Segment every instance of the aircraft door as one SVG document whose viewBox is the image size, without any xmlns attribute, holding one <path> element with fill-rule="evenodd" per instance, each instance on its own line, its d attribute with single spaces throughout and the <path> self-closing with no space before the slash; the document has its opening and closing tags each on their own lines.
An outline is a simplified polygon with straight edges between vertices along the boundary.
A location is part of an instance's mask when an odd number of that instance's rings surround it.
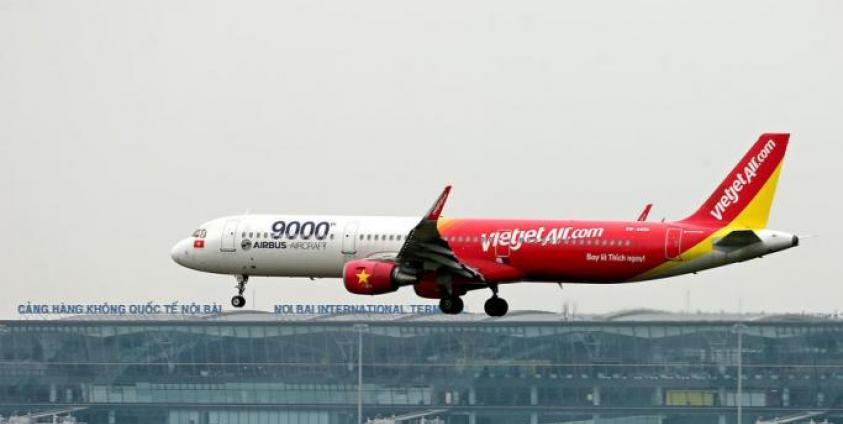
<svg viewBox="0 0 843 424">
<path fill-rule="evenodd" d="M 239 221 L 235 220 L 230 220 L 225 223 L 221 239 L 221 246 L 220 250 L 223 252 L 236 252 L 236 233 L 239 225 Z"/>
<path fill-rule="evenodd" d="M 345 226 L 343 235 L 342 246 L 342 253 L 348 255 L 354 255 L 357 251 L 356 246 L 358 227 L 358 222 L 348 222 Z"/>
<path fill-rule="evenodd" d="M 671 260 L 681 260 L 680 256 L 682 252 L 681 244 L 682 238 L 682 228 L 671 227 L 666 231 L 665 244 L 665 258 Z"/>
<path fill-rule="evenodd" d="M 495 247 L 495 256 L 499 258 L 506 258 L 510 256 L 510 246 L 508 245 L 504 246 L 498 245 L 496 246 Z"/>
<path fill-rule="evenodd" d="M 499 242 L 495 244 L 494 249 L 496 260 L 499 263 L 509 263 L 509 259 L 511 251 L 510 247 L 510 243 L 512 243 L 515 241 L 510 241 L 509 243 L 503 244 Z M 501 234 L 509 230 L 500 231 Z"/>
</svg>

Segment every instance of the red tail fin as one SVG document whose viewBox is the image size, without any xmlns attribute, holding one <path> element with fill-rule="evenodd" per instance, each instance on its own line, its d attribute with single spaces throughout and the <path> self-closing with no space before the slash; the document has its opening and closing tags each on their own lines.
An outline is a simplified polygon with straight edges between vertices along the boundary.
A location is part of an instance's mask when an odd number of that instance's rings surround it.
<svg viewBox="0 0 843 424">
<path fill-rule="evenodd" d="M 782 161 L 786 151 L 790 134 L 784 133 L 768 133 L 762 135 L 700 208 L 692 215 L 682 221 L 702 225 L 722 227 L 730 224 L 753 229 L 765 228 L 776 186 Z"/>
</svg>

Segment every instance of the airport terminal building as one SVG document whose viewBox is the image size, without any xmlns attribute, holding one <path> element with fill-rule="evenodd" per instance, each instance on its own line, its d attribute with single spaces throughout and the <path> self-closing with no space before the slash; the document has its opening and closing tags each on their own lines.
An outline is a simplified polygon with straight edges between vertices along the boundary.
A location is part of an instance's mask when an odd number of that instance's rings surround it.
<svg viewBox="0 0 843 424">
<path fill-rule="evenodd" d="M 736 424 L 739 399 L 745 423 L 795 414 L 811 414 L 843 424 L 843 320 L 800 316 L 673 314 L 650 311 L 632 311 L 602 316 L 578 316 L 541 312 L 515 312 L 496 320 L 482 315 L 361 315 L 283 316 L 262 312 L 239 312 L 192 318 L 87 318 L 54 320 L 0 321 L 0 416 L 0 422 L 31 413 L 36 423 L 40 414 L 62 411 L 90 424 L 158 423 L 181 424 L 349 424 L 358 422 L 358 395 L 362 395 L 362 416 L 367 419 L 401 416 L 396 422 L 434 422 L 460 424 L 511 424 L 592 423 L 631 424 Z M 738 367 L 744 376 L 738 393 Z"/>
</svg>

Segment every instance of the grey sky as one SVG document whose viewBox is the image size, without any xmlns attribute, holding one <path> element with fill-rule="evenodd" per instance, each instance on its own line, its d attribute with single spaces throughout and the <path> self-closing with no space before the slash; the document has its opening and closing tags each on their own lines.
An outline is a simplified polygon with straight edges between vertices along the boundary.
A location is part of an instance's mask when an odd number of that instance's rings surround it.
<svg viewBox="0 0 843 424">
<path fill-rule="evenodd" d="M 841 112 L 843 108 L 843 3 L 835 1 L 312 1 L 0 1 L 0 255 L 4 271 L 0 317 L 12 317 L 19 303 L 167 301 L 229 302 L 234 279 L 187 270 L 170 262 L 169 248 L 205 220 L 250 209 L 255 212 L 396 215 L 421 215 L 446 183 L 455 184 L 446 215 L 538 218 L 634 219 L 646 202 L 656 203 L 651 217 L 675 219 L 694 211 L 762 131 L 793 132 L 770 223 L 771 227 L 808 236 L 799 248 L 748 263 L 661 281 L 609 287 L 524 284 L 501 288 L 512 309 L 559 309 L 565 301 L 591 312 L 637 307 L 683 309 L 689 297 L 692 309 L 773 311 L 836 310 L 843 294 L 840 253 Z M 367 298 L 346 293 L 339 280 L 255 279 L 250 284 L 262 309 L 277 303 L 417 303 L 409 287 L 389 296 Z M 488 292 L 469 293 L 466 308 L 478 312 Z"/>
</svg>

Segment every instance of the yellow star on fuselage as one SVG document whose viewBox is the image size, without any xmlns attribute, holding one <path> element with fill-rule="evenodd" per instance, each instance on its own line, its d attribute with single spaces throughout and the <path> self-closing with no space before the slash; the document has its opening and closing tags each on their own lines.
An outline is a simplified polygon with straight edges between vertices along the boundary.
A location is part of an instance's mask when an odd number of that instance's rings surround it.
<svg viewBox="0 0 843 424">
<path fill-rule="evenodd" d="M 369 279 L 370 274 L 367 273 L 365 269 L 363 269 L 357 274 L 356 275 L 358 278 L 358 284 L 364 285 L 369 283 L 368 279 Z"/>
</svg>

